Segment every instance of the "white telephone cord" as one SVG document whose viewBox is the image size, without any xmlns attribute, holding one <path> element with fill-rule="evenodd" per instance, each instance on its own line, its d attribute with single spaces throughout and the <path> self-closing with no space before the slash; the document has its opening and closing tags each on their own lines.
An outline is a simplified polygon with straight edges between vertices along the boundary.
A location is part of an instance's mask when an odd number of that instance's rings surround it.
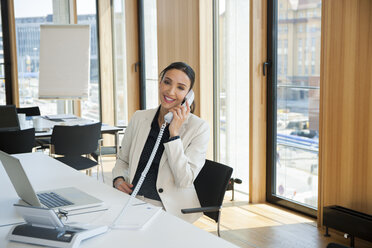
<svg viewBox="0 0 372 248">
<path fill-rule="evenodd" d="M 136 196 L 140 189 L 143 183 L 150 168 L 157 151 L 161 141 L 167 122 L 164 122 L 161 127 L 154 147 L 147 163 L 135 188 L 130 196 L 128 200 L 120 212 L 111 225 L 110 228 L 114 229 L 118 229 L 122 228 L 121 226 L 117 224 L 120 219 L 126 211 L 125 211 L 130 205 L 133 200 Z"/>
</svg>

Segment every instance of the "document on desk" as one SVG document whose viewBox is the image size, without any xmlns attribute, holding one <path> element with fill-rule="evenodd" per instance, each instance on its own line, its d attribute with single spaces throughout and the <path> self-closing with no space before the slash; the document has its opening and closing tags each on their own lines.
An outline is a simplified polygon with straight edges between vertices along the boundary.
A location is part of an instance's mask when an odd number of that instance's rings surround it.
<svg viewBox="0 0 372 248">
<path fill-rule="evenodd" d="M 147 203 L 137 203 L 126 209 L 126 211 L 118 223 L 118 226 L 123 229 L 144 229 L 159 213 L 162 208 L 161 207 L 157 207 Z"/>
<path fill-rule="evenodd" d="M 78 118 L 74 115 L 70 114 L 61 114 L 57 115 L 49 115 L 43 116 L 46 118 L 50 120 L 59 119 L 76 119 Z"/>
</svg>

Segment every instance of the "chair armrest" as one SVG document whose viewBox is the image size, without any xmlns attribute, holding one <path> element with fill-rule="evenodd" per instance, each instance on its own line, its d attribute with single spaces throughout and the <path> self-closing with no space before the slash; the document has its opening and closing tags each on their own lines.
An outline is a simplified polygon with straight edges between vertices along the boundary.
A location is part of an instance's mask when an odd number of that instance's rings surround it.
<svg viewBox="0 0 372 248">
<path fill-rule="evenodd" d="M 213 206 L 211 207 L 207 207 L 193 208 L 185 209 L 181 209 L 181 212 L 184 214 L 196 213 L 203 212 L 215 212 L 220 210 L 222 208 L 219 206 Z"/>
</svg>

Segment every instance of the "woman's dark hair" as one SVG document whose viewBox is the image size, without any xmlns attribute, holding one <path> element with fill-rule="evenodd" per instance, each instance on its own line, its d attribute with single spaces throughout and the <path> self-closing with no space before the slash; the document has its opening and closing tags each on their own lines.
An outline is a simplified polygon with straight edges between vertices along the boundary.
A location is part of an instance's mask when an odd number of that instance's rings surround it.
<svg viewBox="0 0 372 248">
<path fill-rule="evenodd" d="M 191 82 L 189 91 L 193 88 L 195 81 L 195 73 L 191 66 L 183 62 L 173 62 L 164 69 L 161 72 L 159 76 L 160 77 L 160 81 L 162 81 L 167 71 L 168 72 L 169 70 L 176 69 L 182 71 L 187 75 Z M 195 99 L 190 107 L 191 114 L 192 112 L 193 114 L 195 107 Z"/>
</svg>

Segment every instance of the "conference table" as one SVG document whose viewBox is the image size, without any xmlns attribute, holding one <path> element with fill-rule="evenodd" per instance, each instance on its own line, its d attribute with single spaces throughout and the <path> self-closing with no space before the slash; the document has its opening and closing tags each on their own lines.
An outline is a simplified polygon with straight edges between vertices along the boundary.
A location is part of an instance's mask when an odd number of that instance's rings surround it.
<svg viewBox="0 0 372 248">
<path fill-rule="evenodd" d="M 90 209 L 85 212 L 83 211 L 69 217 L 66 224 L 74 222 L 97 225 L 110 225 L 129 198 L 129 196 L 97 180 L 71 168 L 56 160 L 40 152 L 13 155 L 20 160 L 25 171 L 35 191 L 41 191 L 56 188 L 71 187 L 75 187 L 102 200 L 105 205 L 98 207 L 95 211 Z M 164 248 L 169 247 L 189 247 L 204 247 L 227 248 L 236 246 L 222 239 L 176 217 L 162 210 L 149 221 L 143 229 L 112 229 L 105 233 L 82 242 L 80 247 L 134 247 L 139 248 L 160 247 Z M 0 161 L 0 247 L 16 248 L 19 247 L 38 247 L 38 246 L 8 241 L 6 237 L 12 226 L 18 223 L 22 223 L 23 219 L 18 216 L 14 209 L 13 204 L 19 203 L 19 199 Z M 141 217 L 142 213 L 141 207 L 139 210 L 135 209 L 132 217 Z"/>
<path fill-rule="evenodd" d="M 38 127 L 35 127 L 35 135 L 36 139 L 48 138 L 52 136 L 53 127 L 56 125 L 64 125 L 68 126 L 77 125 L 82 125 L 91 124 L 95 122 L 92 120 L 79 117 L 69 114 L 62 114 L 60 115 L 55 115 L 43 116 L 33 117 L 39 119 Z M 115 141 L 116 151 L 118 151 L 120 146 L 119 141 L 119 132 L 123 131 L 123 128 L 109 125 L 102 122 L 101 131 L 102 134 L 111 134 L 115 136 Z M 31 125 L 27 126 L 30 127 Z"/>
</svg>

